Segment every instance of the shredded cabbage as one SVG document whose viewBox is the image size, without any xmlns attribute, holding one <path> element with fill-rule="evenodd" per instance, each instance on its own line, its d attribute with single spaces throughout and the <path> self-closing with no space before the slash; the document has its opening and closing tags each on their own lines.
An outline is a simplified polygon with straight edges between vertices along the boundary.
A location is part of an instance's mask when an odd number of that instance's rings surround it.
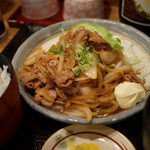
<svg viewBox="0 0 150 150">
<path fill-rule="evenodd" d="M 150 69 L 149 65 L 145 65 L 148 64 L 149 64 L 150 60 L 150 56 L 143 52 L 144 50 L 145 52 L 144 48 L 137 44 L 133 41 L 127 38 L 121 37 L 117 35 L 113 36 L 114 39 L 119 38 L 121 40 L 121 44 L 123 47 L 122 51 L 125 57 L 124 57 L 126 62 L 132 65 L 134 71 L 140 79 L 144 79 L 146 80 L 145 87 L 148 90 L 150 90 L 150 82 L 149 78 L 150 74 Z"/>
</svg>

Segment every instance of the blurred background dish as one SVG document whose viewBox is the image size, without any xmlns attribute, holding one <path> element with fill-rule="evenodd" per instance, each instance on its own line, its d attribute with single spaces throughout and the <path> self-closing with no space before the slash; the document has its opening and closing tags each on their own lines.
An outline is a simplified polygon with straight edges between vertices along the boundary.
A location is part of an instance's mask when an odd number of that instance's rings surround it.
<svg viewBox="0 0 150 150">
<path fill-rule="evenodd" d="M 25 58 L 31 51 L 35 46 L 45 39 L 51 36 L 62 32 L 61 29 L 66 30 L 70 29 L 70 27 L 74 24 L 80 23 L 83 22 L 90 22 L 94 24 L 105 26 L 108 29 L 122 34 L 132 39 L 137 42 L 144 47 L 147 52 L 150 53 L 149 48 L 149 39 L 146 35 L 139 31 L 131 27 L 124 24 L 112 21 L 97 19 L 76 19 L 74 20 L 66 21 L 55 24 L 42 29 L 31 36 L 21 45 L 14 57 L 12 62 L 15 68 L 16 73 L 23 64 L 23 61 Z M 72 117 L 60 114 L 56 112 L 46 109 L 43 107 L 37 104 L 33 101 L 33 97 L 27 93 L 24 89 L 23 85 L 20 82 L 20 90 L 27 103 L 34 109 L 39 112 L 53 119 L 64 122 L 71 123 L 79 123 L 86 124 L 86 120 L 82 118 Z M 142 101 L 135 106 L 130 109 L 127 110 L 114 115 L 109 116 L 104 118 L 93 118 L 89 124 L 112 123 L 117 122 L 129 117 L 137 113 L 143 109 L 144 105 L 144 101 Z"/>
<path fill-rule="evenodd" d="M 143 145 L 145 150 L 150 150 L 150 94 L 145 105 L 143 113 Z"/>
<path fill-rule="evenodd" d="M 91 1 L 87 0 L 66 0 L 64 1 L 64 5 L 63 16 L 64 20 L 67 20 L 79 18 L 103 18 L 104 14 L 104 0 L 89 0 Z"/>
<path fill-rule="evenodd" d="M 119 10 L 120 20 L 125 23 L 135 27 L 136 28 L 144 32 L 148 35 L 150 36 L 150 1 L 148 0 L 120 0 L 120 8 Z"/>
<path fill-rule="evenodd" d="M 39 20 L 51 17 L 55 15 L 57 12 L 58 14 L 59 8 L 59 4 L 58 0 L 21 0 L 21 3 L 22 15 L 26 18 L 33 20 Z"/>
<path fill-rule="evenodd" d="M 11 63 L 4 55 L 0 54 L 0 67 L 3 68 L 3 64 L 4 65 L 8 66 L 8 72 L 10 75 L 10 82 L 8 85 L 8 86 L 5 91 L 0 98 L 0 146 L 1 146 L 5 143 L 14 135 L 18 128 L 21 120 L 22 114 L 22 108 L 20 99 L 19 94 L 19 87 L 16 75 L 14 70 L 11 64 Z M 6 79 L 6 76 L 5 77 Z"/>
<path fill-rule="evenodd" d="M 63 15 L 64 13 L 64 5 L 65 1 L 63 0 L 59 0 L 59 4 L 60 8 L 57 14 L 51 17 L 40 20 L 33 20 L 26 18 L 22 15 L 22 11 L 20 6 L 14 11 L 8 19 L 8 22 L 11 27 L 20 27 L 24 24 L 28 24 L 28 23 L 32 24 L 49 25 L 62 21 L 64 21 Z M 103 19 L 104 19 L 108 18 L 110 10 L 111 3 L 110 0 L 104 0 L 104 10 L 100 16 L 103 14 Z M 98 14 L 102 11 L 102 10 L 98 10 Z M 103 4 L 101 1 L 100 4 Z M 103 8 L 102 5 L 101 7 Z M 91 2 L 90 3 L 91 5 Z"/>
</svg>

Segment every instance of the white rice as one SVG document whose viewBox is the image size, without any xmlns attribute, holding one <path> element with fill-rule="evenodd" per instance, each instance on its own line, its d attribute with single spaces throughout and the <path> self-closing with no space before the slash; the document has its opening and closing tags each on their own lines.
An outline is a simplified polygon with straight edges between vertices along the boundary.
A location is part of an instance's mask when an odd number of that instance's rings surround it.
<svg viewBox="0 0 150 150">
<path fill-rule="evenodd" d="M 3 65 L 3 70 L 1 67 L 0 70 L 0 97 L 1 97 L 7 88 L 10 82 L 11 78 L 10 77 L 10 73 L 7 72 L 8 66 Z"/>
</svg>

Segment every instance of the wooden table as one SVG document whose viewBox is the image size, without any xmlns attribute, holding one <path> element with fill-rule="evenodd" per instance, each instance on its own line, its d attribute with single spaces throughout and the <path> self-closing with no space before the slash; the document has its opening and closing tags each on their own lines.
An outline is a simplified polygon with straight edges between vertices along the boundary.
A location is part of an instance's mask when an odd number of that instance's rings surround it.
<svg viewBox="0 0 150 150">
<path fill-rule="evenodd" d="M 3 50 L 15 35 L 19 30 L 19 28 L 14 28 L 9 26 L 7 22 L 8 19 L 12 14 L 20 5 L 20 0 L 11 0 L 5 10 L 4 9 L 2 13 L 3 15 L 4 21 L 7 31 L 7 35 L 2 39 L 0 39 L 0 52 L 3 51 Z M 111 4 L 109 13 L 108 18 L 109 20 L 120 21 L 119 16 L 119 0 L 111 0 Z"/>
</svg>

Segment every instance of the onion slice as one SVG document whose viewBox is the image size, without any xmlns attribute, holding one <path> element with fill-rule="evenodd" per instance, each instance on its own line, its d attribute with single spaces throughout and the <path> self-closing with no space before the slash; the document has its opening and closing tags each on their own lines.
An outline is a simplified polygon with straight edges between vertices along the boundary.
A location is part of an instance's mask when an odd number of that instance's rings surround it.
<svg viewBox="0 0 150 150">
<path fill-rule="evenodd" d="M 86 122 L 89 122 L 92 118 L 92 113 L 90 109 L 88 109 L 90 108 L 86 106 L 73 104 L 71 107 L 74 109 L 79 110 L 82 112 L 83 112 L 83 113 L 86 117 Z"/>
</svg>

